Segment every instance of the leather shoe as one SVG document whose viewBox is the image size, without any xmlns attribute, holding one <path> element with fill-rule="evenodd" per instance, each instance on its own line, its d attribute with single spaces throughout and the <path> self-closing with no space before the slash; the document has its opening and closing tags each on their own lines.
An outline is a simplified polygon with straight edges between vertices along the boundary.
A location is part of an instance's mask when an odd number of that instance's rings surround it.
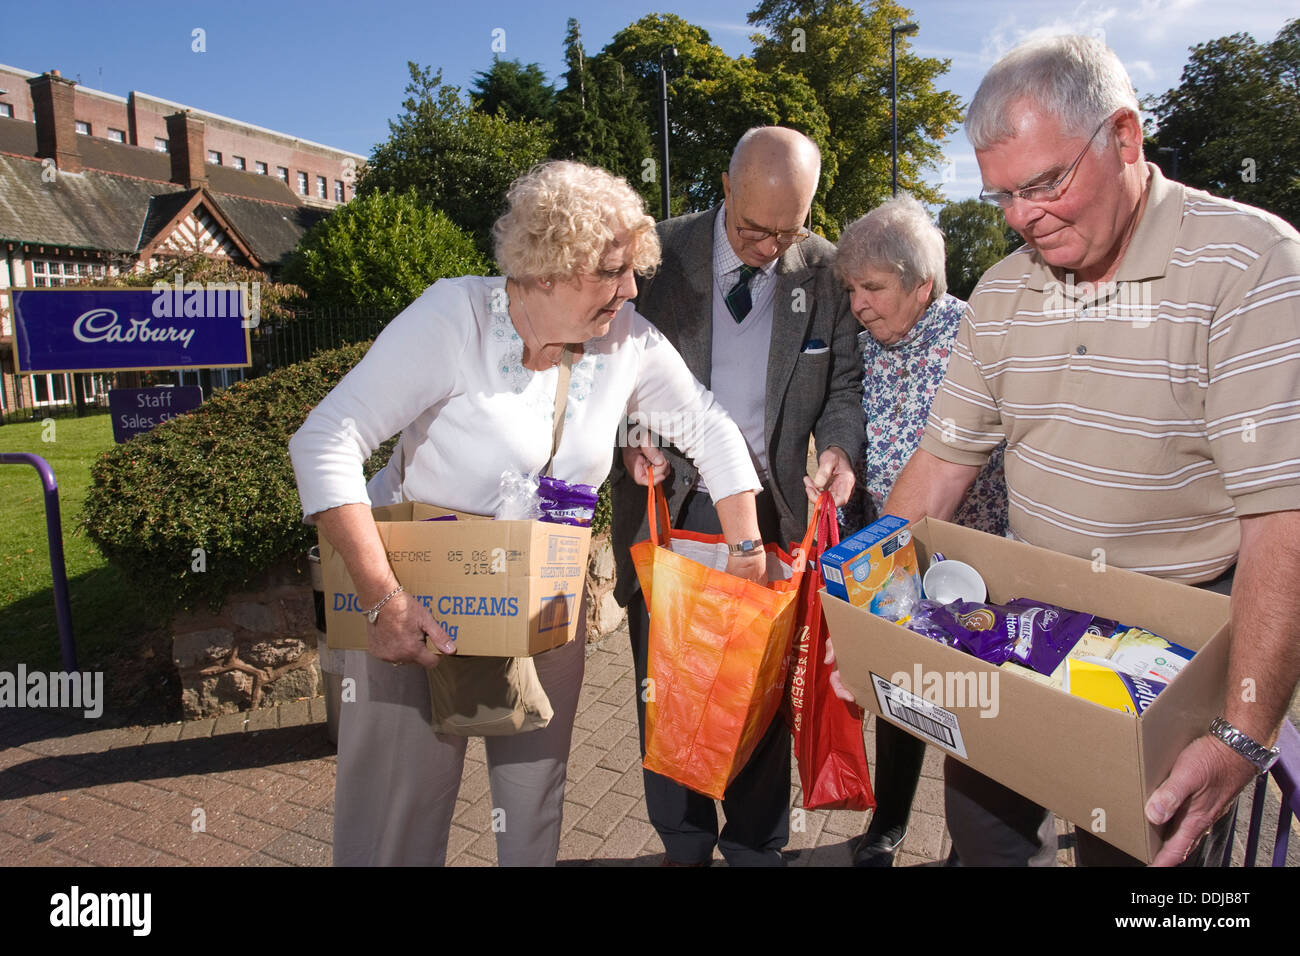
<svg viewBox="0 0 1300 956">
<path fill-rule="evenodd" d="M 891 833 L 875 834 L 868 832 L 862 835 L 853 851 L 853 867 L 892 867 L 898 848 L 907 834 L 905 828 L 894 841 L 890 839 Z"/>
</svg>

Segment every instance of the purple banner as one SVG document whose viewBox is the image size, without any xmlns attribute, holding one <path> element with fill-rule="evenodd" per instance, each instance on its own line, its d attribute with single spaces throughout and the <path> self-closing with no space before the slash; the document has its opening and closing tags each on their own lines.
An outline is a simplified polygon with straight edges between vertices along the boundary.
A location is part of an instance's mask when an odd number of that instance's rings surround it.
<svg viewBox="0 0 1300 956">
<path fill-rule="evenodd" d="M 237 284 L 202 286 L 195 282 L 182 289 L 138 290 L 13 290 L 16 365 L 19 372 L 79 372 L 195 368 L 246 367 L 251 364 L 248 327 L 257 323 L 244 320 L 244 295 Z"/>
<path fill-rule="evenodd" d="M 202 404 L 202 391 L 199 387 L 158 387 L 143 389 L 109 389 L 109 404 L 115 441 L 121 444 L 136 435 L 150 430 L 162 422 L 185 412 L 191 411 Z"/>
</svg>

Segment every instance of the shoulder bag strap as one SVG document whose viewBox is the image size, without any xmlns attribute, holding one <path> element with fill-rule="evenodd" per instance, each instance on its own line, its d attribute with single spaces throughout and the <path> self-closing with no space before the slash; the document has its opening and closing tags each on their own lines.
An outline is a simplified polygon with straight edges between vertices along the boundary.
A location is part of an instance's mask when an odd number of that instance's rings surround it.
<svg viewBox="0 0 1300 956">
<path fill-rule="evenodd" d="M 573 358 L 573 347 L 566 345 L 558 372 L 554 409 L 551 454 L 543 472 L 549 478 L 552 474 L 553 462 L 562 434 L 567 403 Z"/>
</svg>

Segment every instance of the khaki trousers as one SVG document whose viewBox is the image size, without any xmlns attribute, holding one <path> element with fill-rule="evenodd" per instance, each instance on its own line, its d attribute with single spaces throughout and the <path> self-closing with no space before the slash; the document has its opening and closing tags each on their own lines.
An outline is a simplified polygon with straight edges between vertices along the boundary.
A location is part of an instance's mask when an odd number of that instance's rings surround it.
<svg viewBox="0 0 1300 956">
<path fill-rule="evenodd" d="M 339 866 L 443 866 L 461 778 L 467 738 L 432 733 L 429 694 L 425 670 L 415 665 L 392 666 L 361 651 L 346 651 L 344 701 L 341 705 L 334 824 L 334 865 Z M 501 866 L 554 866 L 558 855 L 567 761 L 584 667 L 585 629 L 581 624 L 575 641 L 534 657 L 538 673 L 555 713 L 547 728 L 520 734 L 485 738 L 493 810 L 490 826 L 496 833 L 498 860 Z"/>
</svg>

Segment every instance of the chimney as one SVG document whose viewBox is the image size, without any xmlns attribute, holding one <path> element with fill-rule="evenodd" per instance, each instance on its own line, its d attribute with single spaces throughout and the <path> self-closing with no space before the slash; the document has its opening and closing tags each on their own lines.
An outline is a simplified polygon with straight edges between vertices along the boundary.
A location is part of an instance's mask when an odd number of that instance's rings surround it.
<svg viewBox="0 0 1300 956">
<path fill-rule="evenodd" d="M 75 82 L 62 78 L 57 69 L 28 80 L 32 99 L 37 138 L 37 156 L 41 158 L 53 158 L 59 170 L 71 173 L 81 172 L 83 168 L 77 141 L 74 110 L 74 92 Z"/>
<path fill-rule="evenodd" d="M 190 188 L 208 187 L 204 139 L 204 123 L 186 110 L 165 117 L 169 143 L 169 152 L 171 163 L 171 182 Z"/>
</svg>

